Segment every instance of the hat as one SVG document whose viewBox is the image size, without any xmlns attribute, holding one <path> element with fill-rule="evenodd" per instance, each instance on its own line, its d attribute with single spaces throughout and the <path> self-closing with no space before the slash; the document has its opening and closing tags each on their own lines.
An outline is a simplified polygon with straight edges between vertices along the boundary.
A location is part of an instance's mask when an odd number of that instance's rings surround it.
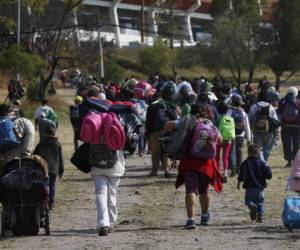
<svg viewBox="0 0 300 250">
<path fill-rule="evenodd" d="M 162 89 L 162 95 L 163 99 L 168 100 L 166 101 L 171 100 L 172 100 L 172 97 L 175 93 L 176 95 L 176 87 L 174 83 L 172 82 L 168 82 L 166 86 Z"/>
<path fill-rule="evenodd" d="M 239 95 L 238 94 L 234 94 L 233 96 L 232 94 L 231 101 L 232 105 L 237 105 L 242 106 L 246 103 L 244 103 L 242 97 Z"/>
<path fill-rule="evenodd" d="M 83 100 L 84 99 L 80 96 L 76 96 L 74 99 L 75 102 L 80 102 L 80 104 Z"/>
<path fill-rule="evenodd" d="M 272 91 L 268 91 L 266 97 L 267 101 L 270 102 L 279 101 L 280 97 L 279 98 L 279 93 L 275 91 L 271 90 Z"/>
<path fill-rule="evenodd" d="M 290 94 L 292 94 L 295 98 L 298 94 L 298 89 L 295 87 L 289 87 L 287 91 L 287 95 Z"/>
</svg>

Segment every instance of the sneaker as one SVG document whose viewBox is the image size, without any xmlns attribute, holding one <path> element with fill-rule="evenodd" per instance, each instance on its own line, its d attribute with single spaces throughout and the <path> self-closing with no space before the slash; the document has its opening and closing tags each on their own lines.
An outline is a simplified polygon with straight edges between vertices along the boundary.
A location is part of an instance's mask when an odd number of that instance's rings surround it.
<svg viewBox="0 0 300 250">
<path fill-rule="evenodd" d="M 256 205 L 252 205 L 250 208 L 250 217 L 252 221 L 256 220 L 257 218 L 257 206 Z"/>
<path fill-rule="evenodd" d="M 151 171 L 149 175 L 149 177 L 153 177 L 158 176 L 157 172 Z"/>
<path fill-rule="evenodd" d="M 234 170 L 232 170 L 230 174 L 230 177 L 235 177 L 236 175 L 236 171 Z"/>
<path fill-rule="evenodd" d="M 114 224 L 111 224 L 108 230 L 108 233 L 112 233 L 116 232 L 116 228 Z"/>
<path fill-rule="evenodd" d="M 186 225 L 185 224 L 185 229 L 196 229 L 195 221 L 190 219 L 188 219 Z"/>
<path fill-rule="evenodd" d="M 257 223 L 263 223 L 264 221 L 263 220 L 263 216 L 259 215 L 258 216 L 256 220 Z"/>
<path fill-rule="evenodd" d="M 288 161 L 286 165 L 284 166 L 288 168 L 292 166 L 292 161 Z"/>
<path fill-rule="evenodd" d="M 164 175 L 165 178 L 171 178 L 172 176 L 170 172 L 165 172 Z"/>
<path fill-rule="evenodd" d="M 210 214 L 208 213 L 204 214 L 201 215 L 201 220 L 200 225 L 202 225 L 207 226 L 209 223 L 210 218 Z"/>
<path fill-rule="evenodd" d="M 104 236 L 108 235 L 109 231 L 109 227 L 107 226 L 103 227 L 101 227 L 98 232 L 99 237 L 100 236 Z"/>
</svg>

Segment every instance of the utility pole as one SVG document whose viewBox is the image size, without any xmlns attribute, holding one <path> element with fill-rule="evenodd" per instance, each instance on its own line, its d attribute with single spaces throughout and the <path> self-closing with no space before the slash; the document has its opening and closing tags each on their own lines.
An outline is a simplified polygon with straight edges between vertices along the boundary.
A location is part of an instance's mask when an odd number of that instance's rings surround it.
<svg viewBox="0 0 300 250">
<path fill-rule="evenodd" d="M 100 7 L 98 7 L 98 37 L 99 53 L 99 65 L 100 79 L 104 78 L 105 74 L 104 76 L 104 65 L 103 54 L 103 50 L 101 34 L 100 17 Z"/>
<path fill-rule="evenodd" d="M 21 27 L 20 29 L 21 21 L 21 0 L 18 0 L 17 13 L 17 44 L 20 45 L 20 31 Z M 17 73 L 17 81 L 20 81 L 20 73 Z"/>
<path fill-rule="evenodd" d="M 145 19 L 144 6 L 145 8 L 144 4 L 144 0 L 142 0 L 141 5 L 141 43 L 143 46 L 144 42 L 144 25 Z"/>
<path fill-rule="evenodd" d="M 170 41 L 170 48 L 173 49 L 174 47 L 174 14 L 175 4 L 175 0 L 171 0 L 170 18 L 170 34 L 171 32 L 170 36 L 171 34 Z"/>
</svg>

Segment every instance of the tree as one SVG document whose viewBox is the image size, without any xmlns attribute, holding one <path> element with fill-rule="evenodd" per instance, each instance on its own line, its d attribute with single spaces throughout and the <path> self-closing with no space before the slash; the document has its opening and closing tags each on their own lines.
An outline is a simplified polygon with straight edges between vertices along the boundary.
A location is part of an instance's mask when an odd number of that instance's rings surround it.
<svg viewBox="0 0 300 250">
<path fill-rule="evenodd" d="M 248 81 L 251 82 L 254 74 L 254 70 L 260 62 L 262 57 L 261 34 L 259 8 L 257 1 L 255 0 L 248 1 L 242 0 L 223 1 L 219 0 L 220 1 L 214 1 L 213 8 L 213 13 L 215 20 L 211 30 L 212 38 L 208 41 L 202 43 L 200 52 L 204 66 L 205 66 L 221 77 L 221 70 L 224 68 L 228 69 L 231 73 L 233 78 L 237 83 L 240 89 L 242 73 L 244 70 L 248 71 Z"/>
<path fill-rule="evenodd" d="M 162 73 L 166 71 L 170 68 L 174 58 L 174 50 L 170 49 L 167 45 L 160 40 L 156 41 L 153 47 L 147 47 L 141 48 L 140 52 L 139 53 L 139 60 L 144 69 L 144 73 L 148 74 L 149 75 Z"/>
<path fill-rule="evenodd" d="M 46 64 L 44 60 L 37 54 L 33 54 L 27 53 L 23 47 L 17 45 L 13 45 L 8 48 L 0 53 L 0 69 L 6 72 L 12 76 L 18 74 L 16 73 L 20 73 L 23 75 L 28 79 L 30 79 L 36 75 L 36 73 L 41 71 L 45 68 Z"/>
<path fill-rule="evenodd" d="M 276 88 L 279 92 L 280 84 L 286 81 L 296 73 L 300 68 L 300 14 L 300 2 L 296 0 L 291 0 L 287 1 L 283 0 L 279 0 L 279 2 L 275 6 L 273 10 L 274 11 L 273 28 L 272 36 L 270 41 L 266 47 L 266 52 L 267 56 L 265 62 L 272 70 L 276 78 Z M 282 80 L 282 77 L 285 72 L 290 72 L 286 79 Z"/>
</svg>

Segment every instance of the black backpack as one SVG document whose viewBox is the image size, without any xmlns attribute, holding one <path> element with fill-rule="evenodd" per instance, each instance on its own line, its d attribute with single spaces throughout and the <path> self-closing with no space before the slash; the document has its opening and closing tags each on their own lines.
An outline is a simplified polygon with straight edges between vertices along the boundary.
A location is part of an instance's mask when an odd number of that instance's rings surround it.
<svg viewBox="0 0 300 250">
<path fill-rule="evenodd" d="M 161 108 L 165 109 L 167 108 L 165 104 L 161 101 L 156 101 L 149 105 L 149 106 L 147 110 L 145 126 L 146 130 L 146 137 L 149 138 L 150 136 L 154 131 L 154 122 L 156 111 Z"/>
<path fill-rule="evenodd" d="M 265 133 L 270 131 L 270 126 L 269 111 L 270 105 L 264 106 L 260 106 L 258 103 L 257 105 L 257 109 L 256 113 L 254 117 L 253 126 L 253 130 L 254 132 Z"/>
</svg>

